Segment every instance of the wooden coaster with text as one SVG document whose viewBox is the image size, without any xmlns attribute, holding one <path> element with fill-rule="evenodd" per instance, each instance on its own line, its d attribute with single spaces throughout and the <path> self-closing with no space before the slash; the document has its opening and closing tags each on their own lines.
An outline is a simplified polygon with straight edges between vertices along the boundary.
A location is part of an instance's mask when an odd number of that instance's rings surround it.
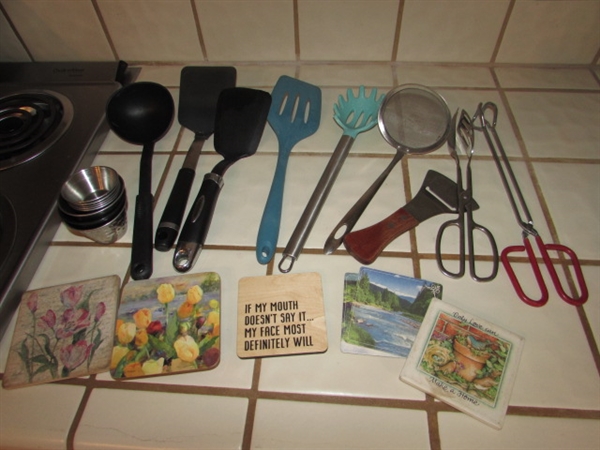
<svg viewBox="0 0 600 450">
<path fill-rule="evenodd" d="M 277 275 L 242 278 L 239 282 L 238 303 L 237 354 L 240 358 L 244 358 L 298 354 L 319 353 L 327 350 L 327 338 L 321 278 L 316 272 L 299 274 Z"/>
</svg>

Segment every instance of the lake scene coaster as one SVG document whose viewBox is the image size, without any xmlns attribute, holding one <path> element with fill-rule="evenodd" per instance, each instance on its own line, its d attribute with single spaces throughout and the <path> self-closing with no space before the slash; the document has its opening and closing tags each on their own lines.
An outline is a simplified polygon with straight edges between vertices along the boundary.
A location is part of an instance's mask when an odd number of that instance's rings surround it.
<svg viewBox="0 0 600 450">
<path fill-rule="evenodd" d="M 373 269 L 363 266 L 358 274 L 349 273 L 345 275 L 344 284 L 341 343 L 341 352 L 376 356 L 407 357 L 411 349 L 430 303 L 432 299 L 442 299 L 442 286 L 437 283 Z"/>
<path fill-rule="evenodd" d="M 221 280 L 219 275 L 213 272 L 136 281 L 127 284 L 123 290 L 112 342 L 112 356 L 110 366 L 111 376 L 115 379 L 128 379 L 195 371 L 203 371 L 215 368 L 220 360 L 220 326 Z"/>
<path fill-rule="evenodd" d="M 524 344 L 523 338 L 482 318 L 447 303 L 433 300 L 429 308 L 414 345 L 400 375 L 402 381 L 446 403 L 496 429 L 502 429 Z"/>
<path fill-rule="evenodd" d="M 117 275 L 24 292 L 18 311 L 17 319 L 3 377 L 3 387 L 7 389 L 34 385 L 93 374 L 108 370 L 111 357 L 113 333 L 120 289 L 120 279 Z"/>
</svg>

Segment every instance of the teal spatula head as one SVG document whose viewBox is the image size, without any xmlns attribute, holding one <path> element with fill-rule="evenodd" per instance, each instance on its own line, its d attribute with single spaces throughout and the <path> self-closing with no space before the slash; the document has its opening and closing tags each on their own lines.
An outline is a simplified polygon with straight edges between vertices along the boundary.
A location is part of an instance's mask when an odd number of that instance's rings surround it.
<svg viewBox="0 0 600 450">
<path fill-rule="evenodd" d="M 372 89 L 369 96 L 366 95 L 364 86 L 360 86 L 356 97 L 352 89 L 348 89 L 346 98 L 340 94 L 337 102 L 334 106 L 334 120 L 343 130 L 345 135 L 355 138 L 359 134 L 372 128 L 377 124 L 379 109 L 384 97 L 383 93 L 378 99 L 376 87 Z"/>
</svg>

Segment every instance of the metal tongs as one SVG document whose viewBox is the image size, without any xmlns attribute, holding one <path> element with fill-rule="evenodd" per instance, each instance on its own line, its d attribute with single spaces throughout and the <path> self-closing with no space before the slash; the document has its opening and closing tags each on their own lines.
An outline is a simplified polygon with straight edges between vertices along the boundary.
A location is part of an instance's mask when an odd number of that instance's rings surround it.
<svg viewBox="0 0 600 450">
<path fill-rule="evenodd" d="M 452 119 L 452 131 L 448 141 L 449 152 L 456 164 L 457 202 L 457 218 L 443 223 L 438 232 L 436 240 L 436 259 L 440 270 L 444 275 L 456 279 L 463 277 L 466 271 L 465 267 L 467 258 L 465 252 L 468 247 L 468 258 L 470 275 L 473 280 L 479 282 L 485 282 L 493 280 L 496 276 L 498 271 L 498 252 L 495 240 L 490 230 L 474 220 L 473 211 L 478 208 L 473 196 L 473 187 L 471 161 L 474 151 L 474 126 L 465 110 L 457 111 Z M 441 246 L 444 234 L 451 226 L 459 229 L 459 269 L 454 272 L 448 269 L 443 263 Z M 475 232 L 487 239 L 492 255 L 492 269 L 488 276 L 479 276 L 476 269 L 475 238 Z M 460 153 L 467 153 L 466 176 L 466 186 L 463 185 L 462 169 L 457 147 L 459 147 Z"/>
<path fill-rule="evenodd" d="M 584 304 L 588 298 L 588 292 L 579 261 L 574 251 L 566 246 L 558 244 L 545 244 L 534 227 L 532 218 L 513 171 L 495 128 L 498 114 L 498 108 L 493 102 L 480 103 L 474 117 L 480 120 L 481 126 L 475 128 L 482 131 L 488 144 L 516 219 L 522 230 L 523 241 L 524 245 L 509 246 L 502 251 L 501 256 L 502 263 L 519 297 L 528 305 L 538 307 L 545 305 L 549 297 L 548 290 L 545 283 L 529 237 L 534 236 L 538 248 L 558 295 L 567 303 L 578 306 Z M 541 292 L 541 297 L 537 300 L 531 298 L 526 295 L 510 263 L 509 254 L 526 252 L 526 253 Z M 566 255 L 570 258 L 580 291 L 579 297 L 568 295 L 562 285 L 553 262 L 548 251 L 555 251 Z M 491 122 L 485 117 L 487 111 L 490 111 L 492 117 Z"/>
</svg>

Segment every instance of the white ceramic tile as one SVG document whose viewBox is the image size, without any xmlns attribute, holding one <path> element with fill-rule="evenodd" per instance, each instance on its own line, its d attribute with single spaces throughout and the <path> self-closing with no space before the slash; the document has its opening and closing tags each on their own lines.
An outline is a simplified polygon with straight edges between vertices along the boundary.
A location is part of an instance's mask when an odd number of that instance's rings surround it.
<svg viewBox="0 0 600 450">
<path fill-rule="evenodd" d="M 398 12 L 398 1 L 329 1 L 299 0 L 298 5 L 298 13 L 300 48 L 300 60 L 320 60 L 347 61 L 351 60 L 368 61 L 389 61 L 392 57 L 393 42 Z M 327 45 L 322 44 L 327 41 Z"/>
<path fill-rule="evenodd" d="M 421 1 L 407 0 L 404 4 L 397 57 L 397 61 L 478 62 L 490 62 L 509 2 L 508 0 L 479 2 L 467 1 Z"/>
<path fill-rule="evenodd" d="M 594 78 L 589 69 L 553 68 L 554 69 L 503 67 L 494 68 L 494 71 L 498 77 L 500 84 L 503 88 L 531 88 L 554 89 L 589 89 L 598 90 L 598 83 Z"/>
<path fill-rule="evenodd" d="M 535 157 L 591 158 L 596 159 L 600 157 L 600 94 L 594 93 L 543 93 L 509 92 L 507 95 L 510 107 L 514 114 L 529 155 Z"/>
<path fill-rule="evenodd" d="M 201 48 L 190 2 L 181 0 L 169 1 L 154 0 L 150 2 L 99 0 L 98 5 L 110 36 L 119 58 L 126 60 L 141 61 L 196 61 L 204 59 Z"/>
<path fill-rule="evenodd" d="M 174 88 L 179 87 L 181 71 L 184 66 L 179 64 L 175 65 L 143 65 L 137 66 L 142 69 L 136 81 L 149 81 L 158 83 L 170 88 Z M 190 62 L 185 64 L 192 66 L 201 64 Z M 172 93 L 178 97 L 178 91 L 173 90 Z"/>
<path fill-rule="evenodd" d="M 448 103 L 451 114 L 454 114 L 458 108 L 463 109 L 467 112 L 470 117 L 474 116 L 480 103 L 485 103 L 490 102 L 496 105 L 498 110 L 496 129 L 505 151 L 508 156 L 522 156 L 522 153 L 502 101 L 500 97 L 496 91 L 489 90 L 451 89 L 442 87 L 435 89 Z M 474 155 L 481 156 L 492 156 L 484 135 L 482 132 L 475 132 L 475 147 Z M 448 155 L 447 149 L 441 148 L 435 153 Z M 492 118 L 490 111 L 486 111 L 486 119 L 491 122 Z M 481 126 L 481 122 L 478 118 L 473 124 L 476 128 Z"/>
<path fill-rule="evenodd" d="M 600 431 L 596 420 L 582 419 L 570 419 L 539 417 L 508 416 L 501 431 L 497 431 L 488 426 L 483 424 L 468 416 L 458 413 L 439 413 L 440 438 L 443 448 L 480 449 L 484 441 L 495 448 L 508 448 L 529 449 L 534 448 L 557 449 L 597 449 L 600 438 Z"/>
<path fill-rule="evenodd" d="M 204 386 L 248 389 L 251 385 L 254 364 L 253 360 L 241 360 L 236 355 L 236 337 L 237 299 L 238 279 L 247 276 L 258 276 L 266 274 L 265 267 L 256 262 L 255 252 L 251 251 L 227 251 L 204 249 L 200 255 L 196 263 L 189 273 L 216 272 L 221 276 L 221 358 L 218 366 L 211 370 L 192 373 L 142 379 L 131 381 L 137 383 L 170 384 L 175 385 Z M 178 275 L 172 265 L 173 252 L 163 252 L 153 251 L 154 269 L 152 278 Z M 98 379 L 106 381 L 112 379 L 109 373 L 98 374 Z"/>
<path fill-rule="evenodd" d="M 255 64 L 221 63 L 217 63 L 213 64 L 202 61 L 189 61 L 184 65 L 178 64 L 172 65 L 168 63 L 165 65 L 141 65 L 142 69 L 137 81 L 152 81 L 160 83 L 168 87 L 179 87 L 181 71 L 185 66 L 232 66 L 236 69 L 237 75 L 236 86 L 262 88 L 269 87 L 269 92 L 281 75 L 295 76 L 296 68 L 294 64 L 268 65 L 259 63 Z"/>
<path fill-rule="evenodd" d="M 74 446 L 79 449 L 111 448 L 115 449 L 148 448 L 162 449 L 217 448 L 241 448 L 247 404 L 247 399 L 155 392 L 141 392 L 122 390 L 95 389 L 90 396 L 76 434 Z"/>
<path fill-rule="evenodd" d="M 30 58 L 25 49 L 7 20 L 6 17 L 2 11 L 0 11 L 0 61 L 7 62 L 29 62 Z"/>
<path fill-rule="evenodd" d="M 211 61 L 227 61 L 231 60 L 246 61 L 276 61 L 295 60 L 294 29 L 292 2 L 278 2 L 259 0 L 246 1 L 232 0 L 228 1 L 196 0 L 196 4 L 203 38 L 206 46 L 207 58 Z"/>
<path fill-rule="evenodd" d="M 405 358 L 368 356 L 343 353 L 340 349 L 344 278 L 345 273 L 358 273 L 361 265 L 352 259 L 335 255 L 324 255 L 302 254 L 294 266 L 293 273 L 316 272 L 322 276 L 328 345 L 326 353 L 264 358 L 261 365 L 260 390 L 267 391 L 376 397 L 417 400 L 424 400 L 424 394 L 398 380 Z M 382 270 L 413 276 L 411 261 L 381 257 L 376 267 Z M 287 376 L 291 372 L 295 376 Z"/>
<path fill-rule="evenodd" d="M 588 301 L 584 306 L 584 309 L 594 337 L 597 346 L 600 346 L 600 294 L 599 296 L 600 288 L 600 270 L 597 266 L 591 267 L 587 266 L 583 268 L 583 272 L 590 295 Z"/>
<path fill-rule="evenodd" d="M 276 83 L 280 76 L 285 75 L 292 77 L 295 77 L 297 70 L 296 65 L 236 65 L 237 73 L 237 86 L 250 87 L 264 89 L 271 93 L 273 87 Z"/>
<path fill-rule="evenodd" d="M 574 164 L 534 163 L 534 168 L 561 243 L 573 249 L 581 259 L 600 259 L 600 166 L 596 164 Z M 542 235 L 546 243 L 552 243 L 550 235 Z"/>
<path fill-rule="evenodd" d="M 283 449 L 292 448 L 315 449 L 338 448 L 405 449 L 428 448 L 427 420 L 425 412 L 396 410 L 389 408 L 364 407 L 310 403 L 258 400 L 252 444 L 256 448 L 274 448 Z"/>
<path fill-rule="evenodd" d="M 467 87 L 494 88 L 495 85 L 489 69 L 477 67 L 454 67 L 435 65 L 413 65 L 408 63 L 395 66 L 395 70 L 397 78 L 399 84 L 415 83 L 433 87 Z"/>
<path fill-rule="evenodd" d="M 0 388 L 0 447 L 5 448 L 26 448 L 65 449 L 67 445 L 66 440 L 73 419 L 78 408 L 85 390 L 84 387 L 50 384 L 11 390 Z"/>
<path fill-rule="evenodd" d="M 123 281 L 129 264 L 130 252 L 128 248 L 109 246 L 88 247 L 82 246 L 73 247 L 56 245 L 49 248 L 27 290 L 37 289 L 112 275 L 119 275 Z"/>
<path fill-rule="evenodd" d="M 467 277 L 457 280 L 447 278 L 439 273 L 435 261 L 428 260 L 422 263 L 422 278 L 443 283 L 443 300 L 522 336 L 525 340 L 524 349 L 517 373 L 510 404 L 528 406 L 566 408 L 597 409 L 600 405 L 600 382 L 591 352 L 580 323 L 576 308 L 561 300 L 554 291 L 550 289 L 550 299 L 545 306 L 537 308 L 527 305 L 517 297 L 502 266 L 496 279 L 487 283 L 476 283 Z M 530 295 L 535 296 L 537 287 L 531 272 L 525 272 L 522 264 L 513 264 L 517 273 L 521 278 L 524 288 Z M 486 264 L 481 264 L 482 270 L 486 270 Z"/>
<path fill-rule="evenodd" d="M 3 1 L 3 6 L 19 34 L 33 57 L 37 61 L 100 61 L 115 60 L 97 15 L 91 2 L 61 0 L 45 1 L 28 0 L 24 1 Z"/>
<path fill-rule="evenodd" d="M 380 87 L 391 87 L 393 84 L 392 71 L 389 64 L 357 64 L 353 65 L 345 64 L 338 64 L 322 65 L 304 65 L 300 66 L 300 78 L 303 80 L 321 87 L 330 86 L 347 86 L 353 88 L 362 85 Z"/>
<path fill-rule="evenodd" d="M 585 64 L 591 63 L 600 45 L 600 36 L 597 32 L 597 25 L 600 12 L 600 3 L 596 1 L 577 0 L 573 1 L 563 1 L 538 2 L 526 1 L 517 1 L 510 17 L 496 61 L 503 63 L 552 63 Z"/>
</svg>

